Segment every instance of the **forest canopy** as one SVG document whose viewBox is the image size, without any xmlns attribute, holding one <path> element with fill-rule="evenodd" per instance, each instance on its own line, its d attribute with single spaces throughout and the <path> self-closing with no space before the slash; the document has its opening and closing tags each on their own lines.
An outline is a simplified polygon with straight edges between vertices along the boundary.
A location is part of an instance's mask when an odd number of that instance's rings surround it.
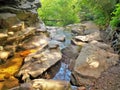
<svg viewBox="0 0 120 90">
<path fill-rule="evenodd" d="M 42 7 L 38 9 L 38 13 L 41 18 L 45 23 L 46 25 L 53 26 L 64 26 L 70 24 L 77 23 L 88 20 L 92 20 L 96 22 L 99 26 L 104 27 L 108 26 L 110 24 L 112 27 L 119 26 L 120 20 L 120 0 L 41 0 L 42 6 Z"/>
</svg>

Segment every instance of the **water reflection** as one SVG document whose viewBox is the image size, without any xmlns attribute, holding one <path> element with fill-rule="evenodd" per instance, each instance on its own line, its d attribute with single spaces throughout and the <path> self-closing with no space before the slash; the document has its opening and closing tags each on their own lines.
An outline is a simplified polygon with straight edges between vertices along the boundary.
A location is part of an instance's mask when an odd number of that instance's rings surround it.
<svg viewBox="0 0 120 90">
<path fill-rule="evenodd" d="M 61 63 L 61 67 L 58 73 L 57 73 L 53 79 L 56 80 L 63 80 L 70 81 L 70 78 L 71 72 L 72 71 L 68 70 L 68 65 L 64 63 Z"/>
</svg>

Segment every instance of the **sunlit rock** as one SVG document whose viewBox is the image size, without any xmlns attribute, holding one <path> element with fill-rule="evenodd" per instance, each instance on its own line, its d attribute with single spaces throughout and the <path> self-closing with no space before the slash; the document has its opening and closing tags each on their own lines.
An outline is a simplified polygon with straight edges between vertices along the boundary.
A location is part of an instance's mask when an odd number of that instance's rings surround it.
<svg viewBox="0 0 120 90">
<path fill-rule="evenodd" d="M 0 33 L 0 39 L 8 37 L 8 35 L 3 33 Z"/>
<path fill-rule="evenodd" d="M 116 65 L 119 59 L 119 56 L 118 55 L 113 53 L 113 51 L 111 51 L 111 48 L 108 44 L 108 46 L 104 43 L 99 43 L 101 42 L 94 41 L 94 42 L 87 44 L 86 44 L 83 46 L 81 51 L 77 59 L 76 60 L 76 61 L 73 73 L 72 72 L 71 82 L 72 80 L 73 84 L 80 85 L 87 84 L 91 84 L 89 85 L 93 84 L 94 80 L 100 77 L 101 74 L 110 67 L 115 65 L 115 63 Z"/>
<path fill-rule="evenodd" d="M 81 47 L 86 44 L 86 43 L 79 40 L 74 39 L 70 40 L 72 41 L 72 43 L 78 46 L 82 46 Z"/>
<path fill-rule="evenodd" d="M 6 51 L 0 51 L 0 60 L 3 60 L 0 62 L 5 62 L 10 55 L 10 52 Z"/>
<path fill-rule="evenodd" d="M 62 57 L 60 50 L 46 50 L 42 52 L 39 51 L 35 53 L 32 53 L 26 57 L 24 61 L 24 65 L 22 66 L 18 74 L 18 76 L 22 76 L 21 75 L 25 78 L 24 79 L 30 78 L 28 77 L 30 74 L 31 76 L 35 78 L 36 77 L 40 75 L 48 69 L 54 65 L 59 61 L 60 61 L 60 60 Z M 29 75 L 27 77 L 27 73 Z"/>
<path fill-rule="evenodd" d="M 48 44 L 49 38 L 45 35 L 41 35 L 37 36 L 34 36 L 30 38 L 29 39 L 24 41 L 25 42 L 21 42 L 23 43 L 22 46 L 23 48 L 28 49 L 39 47 L 43 47 L 41 46 L 46 45 Z"/>
<path fill-rule="evenodd" d="M 37 79 L 33 80 L 33 87 L 34 89 L 47 90 L 72 90 L 71 87 L 70 83 L 66 81 L 58 80 L 54 80 L 48 79 L 50 80 L 44 79 Z"/>
<path fill-rule="evenodd" d="M 4 76 L 8 73 L 8 74 L 13 75 L 19 70 L 23 62 L 23 57 L 22 59 L 19 55 L 15 55 L 14 57 L 9 60 L 4 64 L 0 65 L 0 71 L 1 69 L 0 74 L 3 74 L 1 75 L 0 75 L 0 79 L 2 79 L 3 78 L 4 80 Z"/>
<path fill-rule="evenodd" d="M 9 36 L 5 42 L 5 44 L 14 44 L 12 43 L 16 44 L 16 46 L 23 40 L 35 34 L 35 27 L 31 27 L 27 28 L 22 31 L 21 30 L 16 32 L 16 34 L 15 32 L 13 36 Z"/>
<path fill-rule="evenodd" d="M 87 35 L 81 36 L 75 36 L 75 40 L 76 39 L 80 40 L 84 42 L 88 42 L 94 40 L 98 40 L 98 41 L 102 40 L 100 36 L 100 32 L 95 32 Z"/>
</svg>

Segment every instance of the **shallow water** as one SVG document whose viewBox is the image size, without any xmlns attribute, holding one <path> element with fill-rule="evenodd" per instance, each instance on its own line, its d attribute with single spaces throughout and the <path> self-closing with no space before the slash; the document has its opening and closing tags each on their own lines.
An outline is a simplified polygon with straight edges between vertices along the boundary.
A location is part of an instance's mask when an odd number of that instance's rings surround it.
<svg viewBox="0 0 120 90">
<path fill-rule="evenodd" d="M 56 33 L 62 36 L 63 35 L 65 35 L 65 41 L 64 42 L 60 44 L 60 49 L 63 49 L 70 45 L 71 43 L 72 36 L 71 31 L 67 30 L 57 30 Z"/>
<path fill-rule="evenodd" d="M 68 70 L 68 65 L 64 63 L 61 63 L 61 66 L 59 71 L 55 76 L 53 79 L 56 80 L 63 80 L 70 81 L 70 78 L 71 72 L 72 71 Z"/>
</svg>

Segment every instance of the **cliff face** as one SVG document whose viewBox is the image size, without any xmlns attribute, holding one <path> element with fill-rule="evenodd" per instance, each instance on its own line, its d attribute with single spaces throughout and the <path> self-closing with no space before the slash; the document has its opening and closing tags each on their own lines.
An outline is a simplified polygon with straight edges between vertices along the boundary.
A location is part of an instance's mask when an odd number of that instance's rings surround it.
<svg viewBox="0 0 120 90">
<path fill-rule="evenodd" d="M 8 28 L 14 25 L 19 23 L 24 22 L 26 26 L 32 26 L 39 27 L 41 26 L 37 23 L 40 23 L 40 20 L 38 19 L 37 10 L 38 7 L 41 7 L 41 4 L 39 0 L 0 0 L 0 13 L 1 11 L 0 16 L 0 27 L 1 29 L 6 28 Z"/>
</svg>

